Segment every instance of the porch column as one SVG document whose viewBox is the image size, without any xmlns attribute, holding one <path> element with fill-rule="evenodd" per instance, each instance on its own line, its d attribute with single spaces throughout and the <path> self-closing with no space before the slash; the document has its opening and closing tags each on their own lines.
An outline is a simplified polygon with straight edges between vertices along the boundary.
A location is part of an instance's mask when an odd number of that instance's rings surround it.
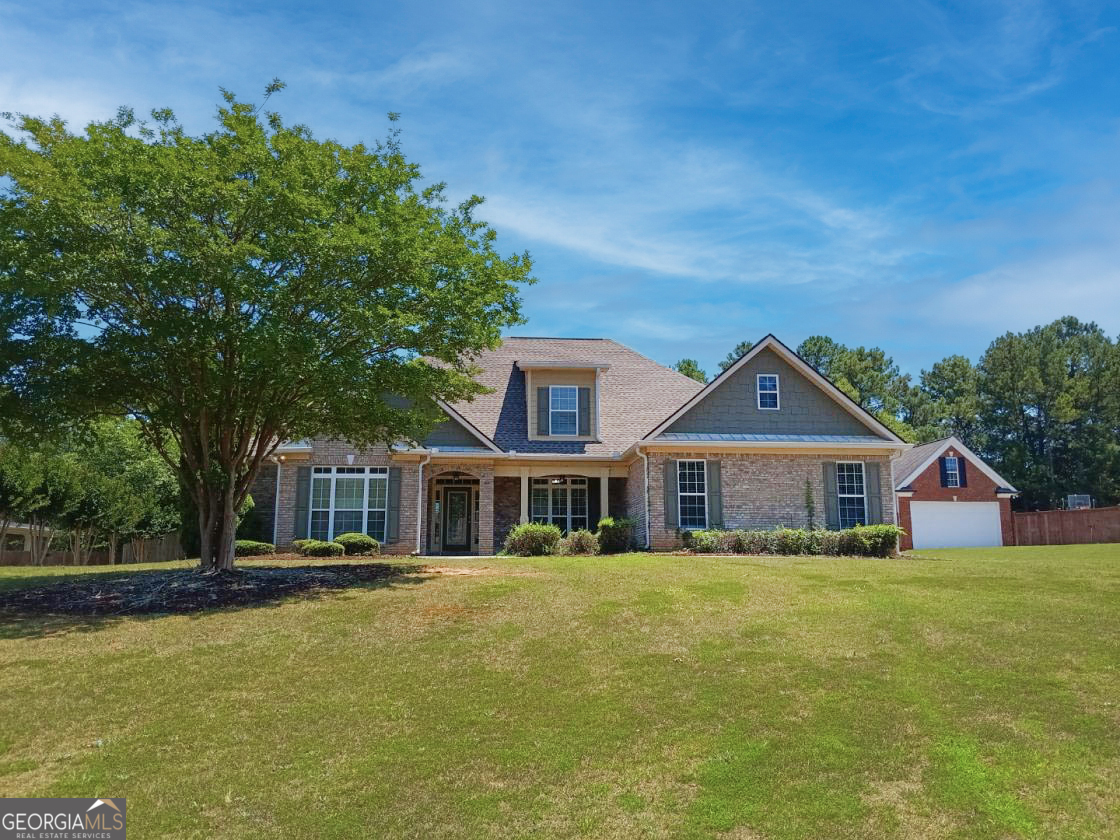
<svg viewBox="0 0 1120 840">
<path fill-rule="evenodd" d="M 479 535 L 478 550 L 481 555 L 490 555 L 494 553 L 494 475 L 493 468 L 487 468 L 480 478 L 479 487 Z"/>
<path fill-rule="evenodd" d="M 609 481 L 610 471 L 609 467 L 603 467 L 600 471 L 600 516 L 605 517 L 609 516 Z M 594 523 L 588 523 L 590 529 L 593 531 L 597 530 L 598 522 Z"/>
<path fill-rule="evenodd" d="M 523 524 L 529 522 L 530 482 L 530 467 L 520 467 L 520 523 Z"/>
</svg>

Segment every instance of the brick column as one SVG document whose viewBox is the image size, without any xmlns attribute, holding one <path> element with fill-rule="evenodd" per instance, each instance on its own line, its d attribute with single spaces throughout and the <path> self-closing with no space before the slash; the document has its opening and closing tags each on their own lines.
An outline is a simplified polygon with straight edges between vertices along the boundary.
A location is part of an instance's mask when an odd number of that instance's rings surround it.
<svg viewBox="0 0 1120 840">
<path fill-rule="evenodd" d="M 482 471 L 479 483 L 479 553 L 483 555 L 494 554 L 494 475 L 492 467 Z"/>
</svg>

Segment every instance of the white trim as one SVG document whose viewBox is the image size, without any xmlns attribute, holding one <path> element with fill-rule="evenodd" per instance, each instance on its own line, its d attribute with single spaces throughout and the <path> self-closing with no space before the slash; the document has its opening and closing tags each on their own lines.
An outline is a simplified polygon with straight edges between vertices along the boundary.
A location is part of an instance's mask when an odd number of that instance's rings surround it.
<svg viewBox="0 0 1120 840">
<path fill-rule="evenodd" d="M 762 339 L 732 365 L 709 383 L 669 417 L 644 437 L 642 441 L 649 441 L 664 431 L 683 415 L 725 382 L 737 371 L 763 350 L 769 348 L 773 350 L 793 367 L 812 381 L 844 409 L 886 441 L 906 445 L 903 440 L 798 356 L 787 348 L 771 334 Z"/>
<path fill-rule="evenodd" d="M 960 456 L 955 455 L 951 456 L 945 455 L 945 466 L 946 488 L 958 489 L 961 487 L 960 480 Z M 953 463 L 952 471 L 950 473 L 949 464 L 950 459 Z"/>
<path fill-rule="evenodd" d="M 765 411 L 780 411 L 780 376 L 776 373 L 758 373 L 756 376 L 756 406 L 758 410 Z M 777 404 L 773 407 L 765 407 L 761 405 L 761 398 L 762 394 L 761 385 L 761 381 L 763 377 L 772 378 L 775 380 L 775 388 L 774 392 Z M 772 393 L 769 390 L 765 393 Z"/>
<path fill-rule="evenodd" d="M 675 463 L 677 472 L 677 500 L 678 510 L 677 525 L 680 530 L 706 530 L 708 526 L 708 494 L 707 461 L 703 459 L 676 459 Z M 704 489 L 702 494 L 692 493 L 682 494 L 680 477 L 681 473 L 680 466 L 685 463 L 702 463 Z M 702 496 L 703 500 L 704 525 L 699 528 L 692 526 L 686 527 L 683 523 L 683 519 L 681 507 L 681 495 L 687 495 L 691 497 Z"/>
<path fill-rule="evenodd" d="M 863 502 L 863 519 L 866 526 L 868 517 L 868 507 L 866 473 L 866 467 L 864 461 L 836 461 L 837 475 L 837 514 L 839 525 L 841 529 L 853 526 L 845 526 L 842 519 L 840 500 L 846 498 L 862 498 Z M 857 465 L 860 467 L 862 494 L 841 493 L 840 488 L 839 467 L 842 465 Z"/>
<path fill-rule="evenodd" d="M 535 514 L 532 503 L 533 490 L 540 485 L 547 489 L 547 514 L 544 518 L 549 524 L 560 524 L 564 533 L 570 533 L 572 529 L 573 511 L 572 500 L 573 490 L 583 489 L 584 495 L 583 530 L 593 530 L 595 526 L 590 521 L 590 480 L 583 476 L 543 476 L 532 478 L 529 483 L 530 492 L 529 509 L 529 522 L 542 518 Z M 565 493 L 565 516 L 554 520 L 552 500 L 553 494 L 562 489 Z"/>
<path fill-rule="evenodd" d="M 961 441 L 956 436 L 951 436 L 943 441 L 918 467 L 896 482 L 895 489 L 897 490 L 908 485 L 920 475 L 950 447 L 954 448 L 966 456 L 969 461 L 991 479 L 998 487 L 1008 489 L 1013 495 L 1020 492 L 1015 488 L 973 452 Z"/>
<path fill-rule="evenodd" d="M 538 369 L 581 370 L 595 369 L 600 370 L 605 370 L 611 367 L 610 363 L 604 362 L 582 362 L 571 360 L 515 360 L 514 364 L 523 371 Z"/>
<path fill-rule="evenodd" d="M 335 465 L 312 465 L 310 479 L 308 505 L 308 524 L 307 533 L 310 538 L 312 517 L 315 512 L 328 512 L 326 541 L 334 540 L 335 535 L 335 511 L 336 483 L 339 476 L 338 469 L 362 471 L 342 473 L 343 478 L 363 478 L 362 505 L 362 522 L 360 532 L 364 534 L 368 533 L 370 508 L 369 503 L 369 492 L 371 480 L 375 477 L 385 480 L 385 507 L 372 510 L 385 512 L 385 529 L 380 542 L 384 543 L 387 539 L 388 527 L 388 488 L 389 466 L 364 466 L 358 467 Z M 314 507 L 314 487 L 317 475 L 320 480 L 329 476 L 328 508 Z M 345 508 L 343 512 L 355 512 L 354 508 Z M 329 470 L 329 472 L 316 472 L 316 470 Z"/>
<path fill-rule="evenodd" d="M 425 503 L 427 499 L 423 475 L 424 467 L 431 459 L 431 455 L 428 455 L 418 463 L 418 483 L 417 506 L 417 543 L 416 554 L 421 554 L 423 550 L 423 537 L 425 530 L 422 526 L 424 518 Z"/>
</svg>

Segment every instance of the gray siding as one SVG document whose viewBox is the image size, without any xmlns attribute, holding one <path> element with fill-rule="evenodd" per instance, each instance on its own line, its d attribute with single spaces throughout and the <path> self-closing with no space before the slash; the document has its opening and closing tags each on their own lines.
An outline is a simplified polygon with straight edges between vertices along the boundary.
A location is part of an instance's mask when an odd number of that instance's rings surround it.
<svg viewBox="0 0 1120 840">
<path fill-rule="evenodd" d="M 449 418 L 436 426 L 423 442 L 425 447 L 469 447 L 484 448 L 485 444 L 477 437 L 455 420 Z"/>
<path fill-rule="evenodd" d="M 705 399 L 672 424 L 667 431 L 681 433 L 723 433 L 867 435 L 873 432 L 774 352 L 766 348 L 736 372 L 722 381 Z M 756 374 L 779 374 L 780 409 L 776 411 L 757 409 Z"/>
</svg>

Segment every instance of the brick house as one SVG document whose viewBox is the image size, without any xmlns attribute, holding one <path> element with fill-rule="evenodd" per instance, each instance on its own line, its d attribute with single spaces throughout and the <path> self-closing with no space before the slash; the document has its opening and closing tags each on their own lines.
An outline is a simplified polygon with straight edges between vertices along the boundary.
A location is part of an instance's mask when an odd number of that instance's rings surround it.
<svg viewBox="0 0 1120 840">
<path fill-rule="evenodd" d="M 691 529 L 801 527 L 812 523 L 832 527 L 895 521 L 891 459 L 910 447 L 773 336 L 767 336 L 712 382 L 703 385 L 608 339 L 510 338 L 477 361 L 488 392 L 465 404 L 441 405 L 447 417 L 425 440 L 361 452 L 341 441 L 317 440 L 284 444 L 258 478 L 252 494 L 278 546 L 306 536 L 327 539 L 344 531 L 366 531 L 380 540 L 387 554 L 490 554 L 499 549 L 508 530 L 521 521 L 553 522 L 563 529 L 594 528 L 602 515 L 633 518 L 637 546 L 666 550 L 680 545 L 682 531 Z"/>
<path fill-rule="evenodd" d="M 898 456 L 893 464 L 899 524 L 906 532 L 900 542 L 901 549 L 942 547 L 1015 545 L 1010 500 L 1019 492 L 955 436 L 944 439 L 916 446 Z"/>
</svg>

